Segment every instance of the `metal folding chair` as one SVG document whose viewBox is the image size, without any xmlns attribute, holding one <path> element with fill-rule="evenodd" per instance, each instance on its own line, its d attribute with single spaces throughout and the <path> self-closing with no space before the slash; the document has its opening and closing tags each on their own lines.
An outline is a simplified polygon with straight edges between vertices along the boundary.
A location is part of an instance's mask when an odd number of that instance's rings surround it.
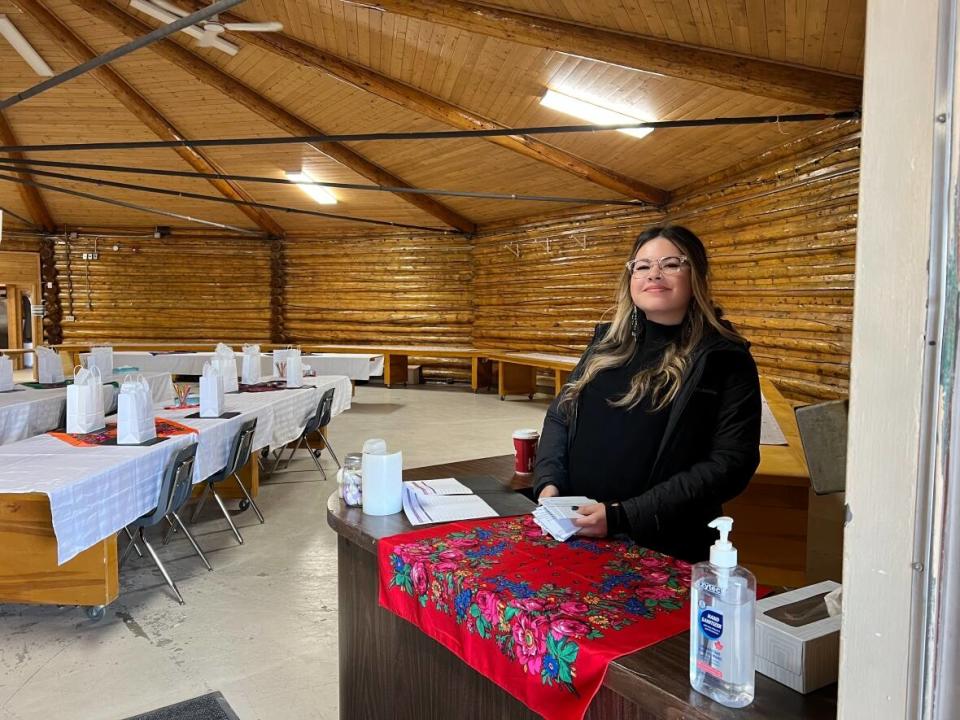
<svg viewBox="0 0 960 720">
<path fill-rule="evenodd" d="M 296 441 L 294 446 L 284 465 L 284 470 L 288 467 L 294 455 L 308 440 L 309 436 L 326 428 L 331 420 L 334 389 L 330 388 L 324 392 L 318 404 L 316 412 L 309 418 L 302 432 Z M 313 450 L 308 443 L 307 448 L 317 468 L 326 480 L 326 474 L 318 458 L 321 450 Z M 323 436 L 324 446 L 330 453 L 338 467 L 342 467 L 328 438 Z M 277 469 L 286 447 L 282 447 L 278 454 L 271 469 L 271 473 Z"/>
<path fill-rule="evenodd" d="M 164 472 L 156 508 L 152 511 L 140 517 L 124 528 L 129 540 L 120 558 L 121 567 L 132 549 L 136 549 L 138 555 L 143 556 L 138 544 L 143 545 L 167 583 L 174 592 L 180 604 L 184 603 L 183 597 L 153 547 L 144 535 L 144 529 L 161 523 L 166 519 L 179 525 L 208 569 L 212 569 L 201 549 L 180 519 L 178 513 L 189 497 L 192 487 L 193 468 L 198 444 L 194 443 L 182 449 L 172 457 Z M 131 526 L 137 529 L 136 535 L 131 530 Z"/>
<path fill-rule="evenodd" d="M 231 477 L 235 479 L 247 501 L 253 508 L 260 522 L 264 523 L 264 517 L 258 506 L 244 486 L 238 474 L 239 470 L 249 461 L 257 422 L 256 418 L 243 423 L 233 442 L 227 464 L 219 471 L 204 480 L 206 486 L 193 514 L 191 522 L 196 522 L 208 496 L 212 495 L 219 507 L 239 543 L 243 544 L 243 539 L 215 486 L 218 483 Z"/>
</svg>

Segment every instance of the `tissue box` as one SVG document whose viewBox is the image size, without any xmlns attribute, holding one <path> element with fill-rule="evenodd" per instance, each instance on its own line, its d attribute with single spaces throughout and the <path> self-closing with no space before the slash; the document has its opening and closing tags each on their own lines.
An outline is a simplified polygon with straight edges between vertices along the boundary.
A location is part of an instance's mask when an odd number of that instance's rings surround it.
<svg viewBox="0 0 960 720">
<path fill-rule="evenodd" d="M 761 673 L 801 693 L 808 693 L 837 681 L 838 676 L 841 615 L 828 616 L 821 597 L 840 586 L 834 581 L 825 581 L 758 601 L 756 609 L 756 670 Z"/>
</svg>

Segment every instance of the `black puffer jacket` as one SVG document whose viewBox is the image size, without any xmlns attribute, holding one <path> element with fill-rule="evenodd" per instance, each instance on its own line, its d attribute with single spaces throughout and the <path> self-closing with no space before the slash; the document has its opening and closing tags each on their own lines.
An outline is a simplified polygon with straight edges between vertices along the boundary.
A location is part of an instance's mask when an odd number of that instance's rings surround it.
<svg viewBox="0 0 960 720">
<path fill-rule="evenodd" d="M 667 424 L 646 488 L 638 496 L 621 500 L 633 539 L 640 544 L 691 562 L 704 559 L 717 535 L 706 524 L 722 513 L 721 505 L 744 491 L 759 463 L 761 399 L 757 369 L 747 347 L 713 332 L 706 336 L 693 353 L 678 394 L 670 408 Z M 535 469 L 535 494 L 547 484 L 557 485 L 561 495 L 567 494 L 567 456 L 578 427 L 576 407 L 568 415 L 559 409 L 559 395 L 548 408 L 539 445 Z M 581 376 L 585 363 L 610 325 L 602 324 L 596 327 L 594 338 L 570 376 L 571 381 Z"/>
</svg>

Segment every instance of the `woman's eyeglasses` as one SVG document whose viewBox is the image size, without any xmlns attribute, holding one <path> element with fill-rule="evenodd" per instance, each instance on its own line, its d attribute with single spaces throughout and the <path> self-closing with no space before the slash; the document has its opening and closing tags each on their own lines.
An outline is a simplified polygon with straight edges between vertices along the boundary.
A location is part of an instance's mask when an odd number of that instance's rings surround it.
<svg viewBox="0 0 960 720">
<path fill-rule="evenodd" d="M 688 259 L 684 256 L 667 256 L 657 260 L 639 259 L 630 260 L 625 263 L 627 270 L 635 277 L 644 277 L 649 275 L 655 266 L 659 268 L 660 272 L 667 275 L 675 275 L 681 272 L 688 263 Z"/>
</svg>

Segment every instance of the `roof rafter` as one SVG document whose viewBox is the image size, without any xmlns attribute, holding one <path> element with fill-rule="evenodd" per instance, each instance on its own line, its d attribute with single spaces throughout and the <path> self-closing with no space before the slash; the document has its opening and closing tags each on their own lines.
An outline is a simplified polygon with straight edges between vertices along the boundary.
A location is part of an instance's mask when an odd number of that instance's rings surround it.
<svg viewBox="0 0 960 720">
<path fill-rule="evenodd" d="M 292 135 L 308 135 L 323 134 L 322 130 L 302 119 L 179 44 L 170 40 L 162 40 L 150 46 L 151 50 L 267 120 Z M 406 187 L 413 186 L 346 146 L 338 143 L 310 143 L 312 147 L 355 172 L 379 184 Z M 129 37 L 145 34 L 150 31 L 150 27 L 111 2 L 100 0 L 69 0 L 74 4 Z M 437 200 L 425 195 L 395 195 L 406 202 L 419 208 L 450 226 L 471 234 L 477 225 Z"/>
<path fill-rule="evenodd" d="M 353 86 L 452 127 L 471 130 L 484 129 L 503 129 L 507 126 L 430 94 L 410 85 L 283 33 L 249 32 L 239 36 L 241 40 L 302 65 L 325 72 Z M 533 137 L 518 134 L 514 136 L 487 137 L 483 139 L 525 156 L 563 170 L 584 180 L 628 196 L 661 206 L 670 200 L 668 192 L 600 166 Z M 251 22 L 246 18 L 228 11 L 220 15 L 222 22 Z M 185 0 L 192 7 L 202 6 L 195 0 Z"/>
<path fill-rule="evenodd" d="M 101 66 L 89 72 L 116 99 L 162 140 L 176 140 L 185 137 L 160 111 L 153 106 L 117 72 L 108 66 Z M 39 0 L 11 0 L 22 10 L 30 15 L 63 46 L 66 51 L 80 63 L 96 57 L 97 53 L 91 48 Z M 197 171 L 208 173 L 223 173 L 222 169 L 202 151 L 193 148 L 180 147 L 174 148 L 178 155 Z M 266 211 L 248 206 L 237 207 L 263 231 L 271 235 L 281 236 L 285 234 L 283 229 Z M 235 183 L 223 180 L 208 180 L 221 194 L 230 199 L 252 202 L 253 198 L 241 187 Z"/>
<path fill-rule="evenodd" d="M 829 109 L 856 109 L 861 106 L 862 82 L 859 78 L 646 37 L 503 9 L 472 2 L 443 0 L 370 0 L 386 11 L 540 48 L 569 54 L 769 98 Z"/>
<path fill-rule="evenodd" d="M 18 188 L 23 202 L 34 225 L 47 232 L 53 232 L 56 228 L 56 224 L 42 196 L 35 186 L 20 184 Z M 14 145 L 18 144 L 17 138 L 4 113 L 0 110 L 0 140 L 3 144 Z M 30 172 L 25 169 L 15 174 L 22 179 L 28 181 L 32 179 Z M 10 152 L 9 158 L 20 160 L 25 159 L 25 154 L 18 152 Z"/>
</svg>

